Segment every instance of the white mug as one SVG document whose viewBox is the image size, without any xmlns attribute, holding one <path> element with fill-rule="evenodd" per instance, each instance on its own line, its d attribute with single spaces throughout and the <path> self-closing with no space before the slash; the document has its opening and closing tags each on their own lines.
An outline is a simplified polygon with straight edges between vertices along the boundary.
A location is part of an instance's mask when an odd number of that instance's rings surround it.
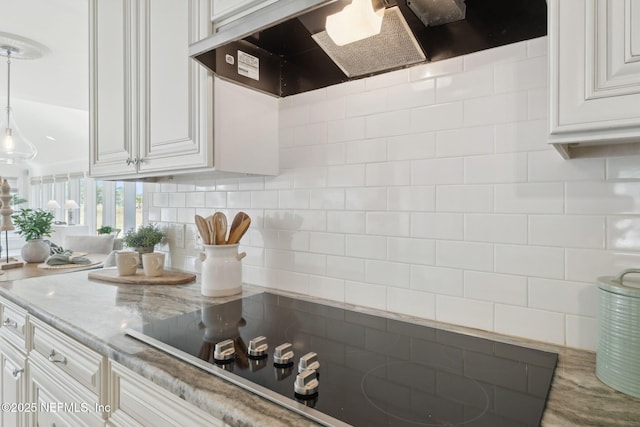
<svg viewBox="0 0 640 427">
<path fill-rule="evenodd" d="M 146 253 L 142 254 L 142 262 L 145 276 L 154 277 L 161 276 L 164 269 L 165 253 L 153 253 Z"/>
<path fill-rule="evenodd" d="M 126 276 L 135 275 L 136 273 L 139 260 L 139 255 L 137 252 L 127 251 L 120 251 L 115 253 L 116 264 L 119 276 Z"/>
</svg>

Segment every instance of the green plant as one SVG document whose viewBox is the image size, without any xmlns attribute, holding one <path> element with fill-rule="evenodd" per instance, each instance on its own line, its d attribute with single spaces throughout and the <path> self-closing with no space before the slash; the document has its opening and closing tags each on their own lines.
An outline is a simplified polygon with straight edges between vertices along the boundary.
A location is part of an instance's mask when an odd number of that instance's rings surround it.
<svg viewBox="0 0 640 427">
<path fill-rule="evenodd" d="M 23 209 L 12 215 L 13 222 L 17 228 L 17 234 L 23 236 L 27 241 L 34 239 L 41 238 L 45 236 L 50 236 L 52 231 L 51 227 L 54 217 L 51 212 L 40 209 Z"/>
<path fill-rule="evenodd" d="M 106 234 L 110 234 L 114 231 L 114 227 L 107 225 L 103 225 L 97 229 L 97 234 L 101 235 Z"/>
<path fill-rule="evenodd" d="M 152 247 L 159 243 L 165 242 L 165 233 L 156 225 L 150 224 L 145 226 L 140 226 L 135 232 L 132 228 L 126 232 L 123 238 L 124 244 L 128 247 L 134 248 L 141 247 Z"/>
<path fill-rule="evenodd" d="M 12 204 L 13 206 L 17 206 L 21 204 L 23 204 L 27 202 L 27 199 L 25 199 L 21 197 L 16 194 L 13 194 L 12 197 Z"/>
</svg>

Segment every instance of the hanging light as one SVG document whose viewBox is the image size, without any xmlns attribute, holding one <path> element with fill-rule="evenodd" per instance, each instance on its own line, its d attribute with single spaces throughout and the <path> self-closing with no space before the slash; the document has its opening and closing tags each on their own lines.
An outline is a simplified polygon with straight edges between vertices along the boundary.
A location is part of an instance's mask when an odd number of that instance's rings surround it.
<svg viewBox="0 0 640 427">
<path fill-rule="evenodd" d="M 35 158 L 37 151 L 35 146 L 27 139 L 22 135 L 15 121 L 15 118 L 11 106 L 10 90 L 11 82 L 10 68 L 12 59 L 31 59 L 38 58 L 42 56 L 46 48 L 30 40 L 17 36 L 0 32 L 0 56 L 7 57 L 7 96 L 6 115 L 4 116 L 6 120 L 2 125 L 2 134 L 0 134 L 0 163 L 11 164 Z"/>
<path fill-rule="evenodd" d="M 375 9 L 372 0 L 353 0 L 350 4 L 346 6 L 340 12 L 327 16 L 325 27 L 328 35 L 336 45 L 341 46 L 376 35 L 380 33 L 383 19 L 385 11 L 384 7 Z"/>
</svg>

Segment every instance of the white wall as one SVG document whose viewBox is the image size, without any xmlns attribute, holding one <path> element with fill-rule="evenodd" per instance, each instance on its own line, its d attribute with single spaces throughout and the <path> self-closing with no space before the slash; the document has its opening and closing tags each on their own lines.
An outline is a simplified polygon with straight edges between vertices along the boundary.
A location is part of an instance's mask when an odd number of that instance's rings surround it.
<svg viewBox="0 0 640 427">
<path fill-rule="evenodd" d="M 244 260 L 244 279 L 248 282 L 401 313 L 585 349 L 595 349 L 597 333 L 597 278 L 640 264 L 640 175 L 637 158 L 600 158 L 565 161 L 546 143 L 547 106 L 546 37 L 285 98 L 280 102 L 281 174 L 277 177 L 258 177 L 148 185 L 148 220 L 169 225 L 188 224 L 186 248 L 171 247 L 173 266 L 198 270 L 193 214 L 208 215 L 219 209 L 231 217 L 241 209 L 253 218 L 251 232 L 241 241 L 248 255 Z"/>
</svg>

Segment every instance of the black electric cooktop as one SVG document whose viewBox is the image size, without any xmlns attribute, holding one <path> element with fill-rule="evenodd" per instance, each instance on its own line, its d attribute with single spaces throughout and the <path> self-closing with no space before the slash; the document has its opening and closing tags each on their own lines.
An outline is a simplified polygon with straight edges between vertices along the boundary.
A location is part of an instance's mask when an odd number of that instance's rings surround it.
<svg viewBox="0 0 640 427">
<path fill-rule="evenodd" d="M 201 310 L 145 325 L 141 330 L 127 330 L 128 334 L 262 396 L 327 425 L 384 426 L 539 426 L 557 360 L 557 354 L 527 348 L 268 293 L 263 293 L 217 305 L 203 305 Z"/>
</svg>

